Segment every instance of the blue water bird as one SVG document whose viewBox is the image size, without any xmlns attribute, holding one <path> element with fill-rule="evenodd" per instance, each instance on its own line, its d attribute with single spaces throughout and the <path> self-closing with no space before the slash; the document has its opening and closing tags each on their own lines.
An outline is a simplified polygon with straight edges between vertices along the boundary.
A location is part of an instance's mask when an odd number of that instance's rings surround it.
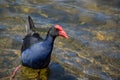
<svg viewBox="0 0 120 80">
<path fill-rule="evenodd" d="M 51 55 L 53 49 L 54 41 L 57 36 L 61 36 L 65 38 L 69 38 L 67 33 L 65 32 L 61 26 L 57 24 L 50 28 L 45 39 L 42 38 L 39 34 L 39 33 L 35 31 L 36 28 L 31 17 L 29 15 L 28 18 L 29 26 L 26 27 L 27 35 L 24 37 L 22 46 L 21 51 L 21 62 L 22 64 L 18 66 L 17 66 L 12 75 L 11 80 L 13 79 L 17 71 L 21 66 L 21 65 L 35 69 L 42 69 L 48 67 L 49 63 L 50 63 Z"/>
</svg>

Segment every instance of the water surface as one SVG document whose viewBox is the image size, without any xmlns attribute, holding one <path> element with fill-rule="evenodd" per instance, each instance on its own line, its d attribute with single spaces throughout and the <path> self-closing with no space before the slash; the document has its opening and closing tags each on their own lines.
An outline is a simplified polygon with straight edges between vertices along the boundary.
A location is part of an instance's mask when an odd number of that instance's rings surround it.
<svg viewBox="0 0 120 80">
<path fill-rule="evenodd" d="M 23 0 L 4 0 L 0 1 L 0 15 L 1 13 L 0 20 L 0 80 L 9 80 L 11 73 L 16 66 L 20 64 L 20 49 L 22 44 L 22 40 L 25 35 L 25 27 L 28 15 L 32 17 L 36 26 L 38 29 L 37 31 L 41 34 L 44 39 L 46 35 L 48 30 L 51 26 L 55 24 L 59 24 L 62 25 L 66 32 L 69 34 L 70 38 L 66 40 L 60 37 L 55 40 L 54 50 L 53 50 L 51 63 L 49 67 L 51 71 L 50 70 L 50 75 L 49 80 L 119 80 L 120 78 L 120 13 L 120 4 L 119 6 L 120 0 L 111 0 L 110 2 L 102 0 L 31 0 L 27 1 Z M 15 79 L 16 80 L 21 80 L 22 76 L 18 73 Z"/>
</svg>

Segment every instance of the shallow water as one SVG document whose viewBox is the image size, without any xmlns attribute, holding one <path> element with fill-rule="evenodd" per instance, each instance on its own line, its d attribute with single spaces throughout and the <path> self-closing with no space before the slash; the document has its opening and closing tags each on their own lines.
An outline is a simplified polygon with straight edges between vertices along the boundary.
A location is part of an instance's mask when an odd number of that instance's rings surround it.
<svg viewBox="0 0 120 80">
<path fill-rule="evenodd" d="M 9 80 L 9 78 L 14 68 L 19 64 L 20 64 L 20 50 L 22 42 L 22 40 L 25 35 L 25 27 L 27 19 L 27 16 L 30 15 L 33 19 L 35 24 L 38 29 L 37 31 L 41 34 L 44 39 L 45 37 L 47 32 L 50 27 L 54 24 L 59 24 L 63 26 L 63 27 L 69 35 L 71 37 L 68 39 L 64 39 L 60 37 L 55 40 L 54 50 L 53 51 L 51 64 L 49 65 L 50 71 L 50 75 L 49 80 L 119 80 L 120 78 L 120 13 L 120 4 L 119 6 L 120 0 L 111 0 L 110 2 L 103 0 L 31 0 L 27 1 L 23 0 L 3 0 L 1 1 L 0 2 L 0 15 L 1 13 L 0 20 L 0 80 Z M 16 80 L 21 80 L 22 76 L 18 73 L 15 79 Z"/>
</svg>

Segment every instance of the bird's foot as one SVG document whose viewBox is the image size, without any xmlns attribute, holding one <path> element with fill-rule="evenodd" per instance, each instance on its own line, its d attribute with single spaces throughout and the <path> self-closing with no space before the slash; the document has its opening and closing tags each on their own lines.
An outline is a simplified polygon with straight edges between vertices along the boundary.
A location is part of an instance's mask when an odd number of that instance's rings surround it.
<svg viewBox="0 0 120 80">
<path fill-rule="evenodd" d="M 39 71 L 37 76 L 36 76 L 35 80 L 39 80 L 40 78 L 40 71 Z"/>
<path fill-rule="evenodd" d="M 11 78 L 10 76 L 10 80 L 13 80 L 15 76 L 17 71 L 21 68 L 21 65 L 20 65 L 18 66 L 17 66 L 13 72 Z"/>
</svg>

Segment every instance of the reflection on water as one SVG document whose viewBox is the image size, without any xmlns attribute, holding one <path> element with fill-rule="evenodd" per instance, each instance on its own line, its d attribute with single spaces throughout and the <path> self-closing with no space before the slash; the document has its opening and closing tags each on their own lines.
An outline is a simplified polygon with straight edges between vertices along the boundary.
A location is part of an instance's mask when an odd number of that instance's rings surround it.
<svg viewBox="0 0 120 80">
<path fill-rule="evenodd" d="M 109 2 L 104 0 L 31 0 L 27 1 L 23 0 L 4 0 L 0 1 L 0 15 L 1 13 L 0 20 L 0 79 L 3 80 L 9 80 L 9 77 L 11 73 L 16 66 L 20 64 L 20 50 L 22 42 L 22 40 L 25 34 L 25 27 L 28 14 L 32 17 L 39 32 L 42 36 L 44 39 L 50 26 L 57 23 L 62 25 L 69 35 L 70 39 L 65 40 L 61 38 L 60 37 L 56 39 L 54 48 L 52 56 L 52 60 L 50 66 L 49 65 L 50 70 L 50 74 L 47 78 L 50 80 L 119 80 L 120 78 L 120 23 L 120 7 L 119 5 L 120 1 L 118 0 L 113 0 Z M 25 78 L 18 72 L 17 77 L 16 75 L 16 80 Z M 25 69 L 28 70 L 30 69 Z"/>
<path fill-rule="evenodd" d="M 29 79 L 33 79 L 37 78 L 39 80 L 39 79 L 42 80 L 48 80 L 49 74 L 49 69 L 48 68 L 40 69 L 42 70 L 37 69 L 39 70 L 34 70 L 31 68 L 29 68 L 22 66 L 21 71 L 21 73 L 20 73 L 22 77 L 22 80 L 25 80 L 29 78 Z"/>
</svg>

